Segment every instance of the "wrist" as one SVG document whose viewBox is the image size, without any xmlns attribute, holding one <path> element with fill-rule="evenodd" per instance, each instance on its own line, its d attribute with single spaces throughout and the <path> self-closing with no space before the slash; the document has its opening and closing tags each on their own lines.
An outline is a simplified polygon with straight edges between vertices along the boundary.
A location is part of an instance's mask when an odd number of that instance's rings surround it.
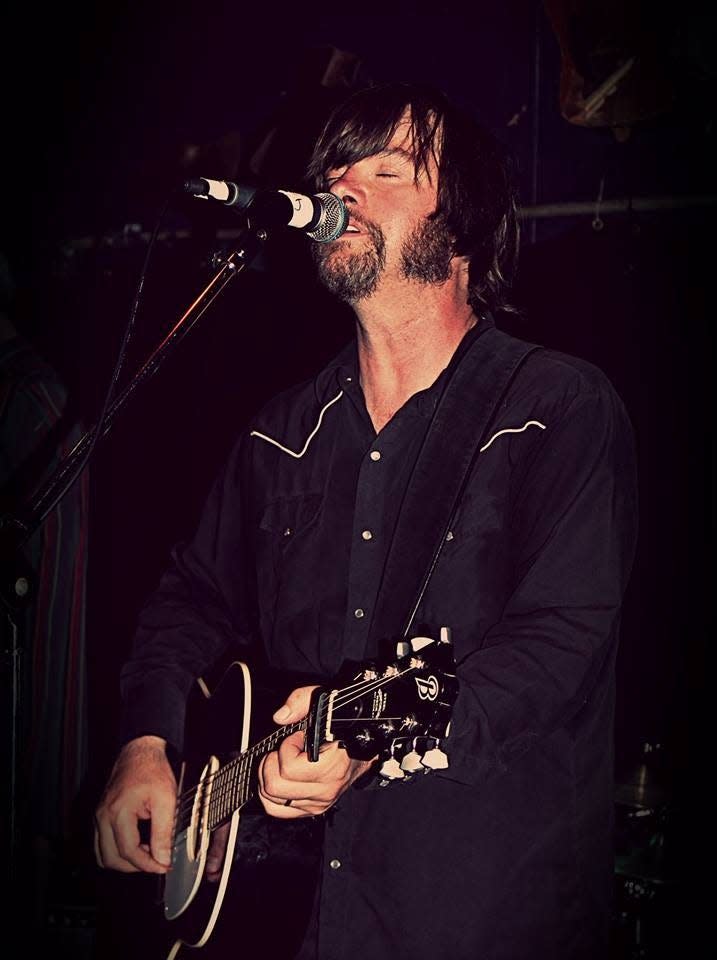
<svg viewBox="0 0 717 960">
<path fill-rule="evenodd" d="M 142 735 L 127 742 L 122 749 L 122 753 L 137 752 L 154 752 L 161 751 L 164 755 L 166 752 L 167 742 L 164 738 L 153 735 Z"/>
</svg>

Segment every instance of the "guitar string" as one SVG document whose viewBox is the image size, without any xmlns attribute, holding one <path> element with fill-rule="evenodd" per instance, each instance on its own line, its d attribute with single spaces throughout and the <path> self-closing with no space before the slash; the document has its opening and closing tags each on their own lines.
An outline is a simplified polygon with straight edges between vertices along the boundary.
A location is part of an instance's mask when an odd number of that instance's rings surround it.
<svg viewBox="0 0 717 960">
<path fill-rule="evenodd" d="M 306 719 L 291 725 L 287 725 L 276 730 L 253 746 L 206 777 L 200 783 L 189 789 L 178 797 L 177 817 L 181 815 L 186 809 L 186 804 L 182 810 L 183 801 L 191 801 L 192 808 L 197 794 L 197 787 L 202 786 L 206 787 L 212 785 L 214 779 L 226 774 L 231 775 L 234 769 L 238 767 L 245 758 L 252 759 L 255 754 L 263 755 L 262 748 L 274 746 L 272 740 L 282 739 L 294 732 L 306 728 L 307 724 Z M 349 701 L 344 696 L 347 692 L 359 690 L 362 697 L 366 691 L 365 689 L 375 680 L 357 682 L 341 690 L 342 699 L 338 697 L 335 706 L 340 706 Z M 323 707 L 316 718 L 320 720 L 323 712 Z M 385 681 L 392 678 L 380 678 Z"/>
<path fill-rule="evenodd" d="M 241 808 L 249 799 L 249 785 L 252 762 L 243 762 L 231 771 L 221 784 L 215 785 L 209 798 L 209 814 L 208 818 L 210 831 L 214 829 L 229 818 L 234 811 Z M 335 718 L 335 723 L 344 722 L 348 723 L 353 722 L 350 718 Z M 376 718 L 385 721 L 403 719 L 397 716 Z M 244 760 L 251 760 L 256 759 L 248 757 L 245 753 Z"/>
<path fill-rule="evenodd" d="M 257 752 L 272 740 L 283 739 L 290 734 L 306 727 L 307 718 L 297 723 L 278 728 L 262 740 L 215 771 L 198 784 L 186 791 L 177 800 L 181 801 L 195 797 L 197 786 L 211 784 L 213 779 L 228 768 L 238 764 L 244 757 Z M 333 708 L 341 707 L 382 686 L 394 679 L 405 676 L 416 667 L 412 666 L 401 672 L 368 681 L 363 681 L 342 689 L 333 704 Z M 358 694 L 345 695 L 347 690 L 360 690 Z M 384 718 L 374 718 L 380 720 Z"/>
<path fill-rule="evenodd" d="M 270 741 L 276 741 L 302 729 L 306 729 L 308 718 L 304 720 L 278 729 L 253 746 L 206 777 L 198 784 L 184 792 L 179 798 L 175 815 L 175 832 L 177 823 L 189 811 L 193 812 L 200 787 L 205 791 L 208 787 L 212 787 L 209 799 L 209 811 L 216 807 L 223 796 L 222 788 L 226 789 L 223 780 L 231 778 L 237 771 L 246 781 L 253 760 L 262 756 L 275 745 Z M 332 709 L 340 708 L 384 686 L 390 681 L 404 677 L 418 667 L 413 665 L 390 676 L 355 683 L 341 690 L 332 704 Z M 365 718 L 364 722 L 373 721 L 377 722 L 392 718 Z M 214 781 L 222 779 L 217 793 Z M 355 718 L 336 718 L 346 722 Z M 321 708 L 316 719 L 321 719 Z M 216 795 L 217 801 L 212 803 Z M 247 771 L 241 770 L 242 765 Z"/>
<path fill-rule="evenodd" d="M 194 808 L 199 787 L 206 788 L 214 785 L 214 781 L 224 775 L 230 774 L 238 770 L 243 773 L 239 768 L 243 766 L 250 766 L 252 760 L 259 758 L 272 749 L 275 743 L 294 732 L 305 728 L 307 721 L 305 719 L 278 729 L 207 776 L 198 784 L 184 792 L 178 799 L 178 804 L 175 816 L 176 821 L 189 810 Z"/>
<path fill-rule="evenodd" d="M 205 788 L 212 785 L 205 811 L 213 829 L 235 809 L 239 809 L 249 799 L 248 786 L 253 761 L 262 756 L 278 742 L 292 732 L 307 728 L 307 719 L 279 729 L 208 776 L 198 786 Z M 360 682 L 343 689 L 333 702 L 333 708 L 342 706 L 386 684 L 391 680 L 406 676 L 411 670 L 415 670 L 417 665 L 412 666 L 389 676 Z M 196 787 L 183 795 L 190 803 L 180 801 L 175 816 L 175 833 L 177 820 L 183 820 L 188 812 L 193 814 L 199 794 Z M 380 717 L 376 718 L 365 718 L 365 722 L 380 722 L 392 718 Z M 236 802 L 237 779 L 239 779 L 241 802 Z M 341 722 L 353 722 L 353 718 L 335 718 Z M 316 719 L 320 721 L 324 711 L 320 708 Z M 357 694 L 347 695 L 347 691 L 361 691 Z M 188 826 L 192 817 L 182 825 Z"/>
<path fill-rule="evenodd" d="M 279 728 L 254 746 L 206 777 L 200 783 L 187 791 L 179 798 L 175 821 L 183 817 L 187 810 L 194 809 L 199 787 L 205 788 L 213 785 L 215 779 L 232 777 L 240 765 L 247 767 L 246 776 L 250 771 L 251 761 L 271 749 L 275 745 L 270 741 L 277 741 L 298 730 L 306 728 L 307 723 L 306 719 L 295 724 Z M 417 669 L 415 664 L 387 677 L 382 677 L 356 683 L 340 691 L 333 704 L 332 709 L 343 706 L 386 684 L 392 680 L 405 676 L 411 671 Z M 221 796 L 222 784 L 220 784 L 218 795 L 213 788 L 209 798 L 210 813 L 213 805 L 212 796 Z M 365 718 L 365 722 L 379 722 L 388 718 Z M 343 722 L 350 721 L 354 718 L 336 718 Z M 347 695 L 347 691 L 360 691 Z M 321 720 L 321 710 L 317 718 Z"/>
</svg>

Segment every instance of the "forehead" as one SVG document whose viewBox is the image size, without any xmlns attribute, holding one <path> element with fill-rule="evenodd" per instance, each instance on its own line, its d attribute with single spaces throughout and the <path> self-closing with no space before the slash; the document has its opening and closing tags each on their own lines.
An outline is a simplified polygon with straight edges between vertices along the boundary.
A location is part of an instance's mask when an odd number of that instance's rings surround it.
<svg viewBox="0 0 717 960">
<path fill-rule="evenodd" d="M 407 110 L 399 121 L 395 129 L 388 139 L 384 147 L 376 152 L 379 154 L 391 154 L 401 156 L 414 162 L 416 158 L 416 147 L 413 127 L 409 113 Z"/>
<path fill-rule="evenodd" d="M 340 132 L 327 154 L 328 170 L 352 164 L 369 157 L 380 156 L 395 156 L 413 164 L 416 181 L 425 175 L 431 180 L 438 166 L 440 127 L 434 116 L 427 118 L 427 122 L 421 123 L 416 120 L 410 106 L 406 106 L 397 120 L 382 130 L 375 129 L 370 132 L 358 130 L 353 124 L 347 123 Z"/>
<path fill-rule="evenodd" d="M 387 143 L 387 148 L 400 148 L 411 154 L 414 152 L 414 135 L 412 115 L 409 107 L 406 107 Z"/>
</svg>

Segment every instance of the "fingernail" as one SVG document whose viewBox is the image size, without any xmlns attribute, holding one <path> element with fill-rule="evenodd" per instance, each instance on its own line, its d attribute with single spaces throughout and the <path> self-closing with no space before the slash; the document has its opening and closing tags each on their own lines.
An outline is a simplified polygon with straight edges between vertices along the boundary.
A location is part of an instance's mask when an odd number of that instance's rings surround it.
<svg viewBox="0 0 717 960">
<path fill-rule="evenodd" d="M 291 712 L 290 708 L 286 704 L 275 713 L 274 718 L 276 721 L 281 722 L 285 720 L 290 716 Z"/>
<path fill-rule="evenodd" d="M 158 853 L 156 859 L 161 865 L 169 867 L 171 864 L 171 858 L 168 852 L 162 851 Z"/>
</svg>

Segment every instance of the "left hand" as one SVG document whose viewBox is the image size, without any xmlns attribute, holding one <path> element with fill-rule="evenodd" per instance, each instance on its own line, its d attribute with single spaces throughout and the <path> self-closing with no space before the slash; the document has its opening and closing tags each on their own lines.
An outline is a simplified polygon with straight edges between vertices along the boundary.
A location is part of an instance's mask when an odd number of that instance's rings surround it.
<svg viewBox="0 0 717 960">
<path fill-rule="evenodd" d="M 353 782 L 370 768 L 374 761 L 354 760 L 335 742 L 322 745 L 318 762 L 311 762 L 304 750 L 304 732 L 297 732 L 286 738 L 277 749 L 264 757 L 259 768 L 259 797 L 267 814 L 284 819 L 321 815 L 329 809 Z M 293 723 L 303 719 L 308 714 L 313 686 L 296 688 L 289 696 L 286 702 L 274 715 L 275 722 L 283 724 Z"/>
</svg>

